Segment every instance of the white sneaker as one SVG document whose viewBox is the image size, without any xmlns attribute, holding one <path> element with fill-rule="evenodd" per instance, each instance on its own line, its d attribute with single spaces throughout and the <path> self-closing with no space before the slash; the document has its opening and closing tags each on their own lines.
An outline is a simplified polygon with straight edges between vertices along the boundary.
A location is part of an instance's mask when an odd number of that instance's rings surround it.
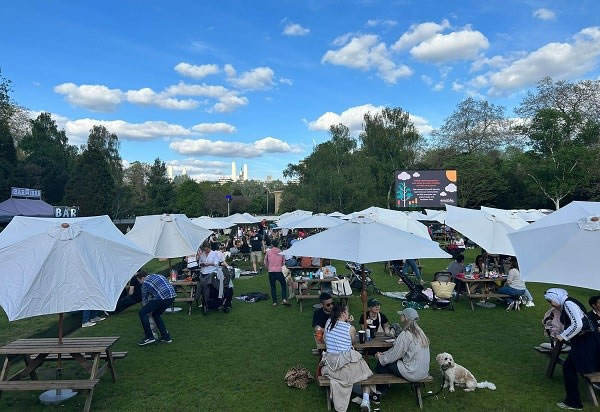
<svg viewBox="0 0 600 412">
<path fill-rule="evenodd" d="M 535 305 L 533 301 L 529 301 L 524 305 L 527 307 L 534 307 Z"/>
<path fill-rule="evenodd" d="M 370 412 L 371 410 L 370 404 L 369 400 L 365 399 L 363 399 L 361 405 L 360 404 L 361 412 Z"/>
<path fill-rule="evenodd" d="M 358 396 L 355 397 L 351 400 L 352 402 L 358 404 L 359 406 L 362 402 L 362 397 Z"/>
<path fill-rule="evenodd" d="M 90 321 L 95 323 L 105 320 L 105 318 L 103 317 L 97 316 L 99 317 L 97 317 L 90 319 Z"/>
<path fill-rule="evenodd" d="M 95 325 L 96 323 L 90 321 L 82 324 L 82 328 L 90 327 Z"/>
</svg>

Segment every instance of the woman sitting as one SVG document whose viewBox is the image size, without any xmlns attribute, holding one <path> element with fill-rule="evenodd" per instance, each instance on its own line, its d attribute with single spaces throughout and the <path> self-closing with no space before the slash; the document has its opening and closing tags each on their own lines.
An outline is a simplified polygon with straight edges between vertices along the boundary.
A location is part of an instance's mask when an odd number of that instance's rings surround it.
<svg viewBox="0 0 600 412">
<path fill-rule="evenodd" d="M 498 288 L 498 293 L 508 295 L 511 297 L 508 299 L 509 305 L 515 300 L 524 295 L 527 302 L 529 307 L 534 305 L 528 303 L 533 301 L 531 295 L 526 287 L 525 282 L 521 279 L 517 261 L 516 258 L 512 258 L 510 262 L 510 268 L 506 282 L 499 290 Z"/>
<path fill-rule="evenodd" d="M 402 311 L 397 313 L 401 315 L 401 328 L 402 330 L 396 338 L 393 347 L 387 351 L 382 353 L 378 352 L 374 355 L 378 358 L 378 363 L 375 369 L 376 373 L 391 374 L 401 377 L 411 382 L 423 380 L 429 376 L 429 365 L 430 361 L 429 340 L 422 330 L 416 322 L 419 318 L 418 312 L 412 308 L 407 308 Z M 387 389 L 387 386 L 381 389 Z"/>
<path fill-rule="evenodd" d="M 472 267 L 471 272 L 472 274 L 478 273 L 481 277 L 485 274 L 487 270 L 483 255 L 477 255 L 475 262 Z"/>
<path fill-rule="evenodd" d="M 243 236 L 242 238 L 242 242 L 239 248 L 240 253 L 245 254 L 250 254 L 250 246 L 249 244 L 246 236 Z"/>
<path fill-rule="evenodd" d="M 326 322 L 324 336 L 326 348 L 321 361 L 322 367 L 321 371 L 323 376 L 327 376 L 330 380 L 330 387 L 335 410 L 339 412 L 346 412 L 349 403 L 353 384 L 369 378 L 373 373 L 360 354 L 353 349 L 352 343 L 356 336 L 356 330 L 350 323 L 351 319 L 347 307 L 336 302 L 333 306 L 330 319 Z M 369 387 L 364 387 L 361 411 L 370 411 Z"/>
<path fill-rule="evenodd" d="M 367 321 L 366 319 L 367 328 L 370 326 L 375 326 L 378 334 L 384 334 L 387 336 L 392 336 L 389 325 L 388 319 L 380 310 L 380 302 L 374 298 L 370 298 L 367 303 L 368 308 L 367 315 Z M 364 324 L 362 313 L 359 320 L 360 325 Z"/>
</svg>

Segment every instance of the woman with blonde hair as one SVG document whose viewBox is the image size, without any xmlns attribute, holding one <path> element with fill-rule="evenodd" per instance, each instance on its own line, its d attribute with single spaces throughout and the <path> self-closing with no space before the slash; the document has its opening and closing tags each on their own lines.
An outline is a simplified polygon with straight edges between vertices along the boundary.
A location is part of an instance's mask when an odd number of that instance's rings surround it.
<svg viewBox="0 0 600 412">
<path fill-rule="evenodd" d="M 401 315 L 401 325 L 393 325 L 401 330 L 396 337 L 393 347 L 385 352 L 377 352 L 375 356 L 377 357 L 378 363 L 375 369 L 375 373 L 392 374 L 401 377 L 411 382 L 419 381 L 425 379 L 429 374 L 430 353 L 429 348 L 429 340 L 423 331 L 416 322 L 419 318 L 418 312 L 412 308 L 407 308 L 397 313 Z"/>
</svg>

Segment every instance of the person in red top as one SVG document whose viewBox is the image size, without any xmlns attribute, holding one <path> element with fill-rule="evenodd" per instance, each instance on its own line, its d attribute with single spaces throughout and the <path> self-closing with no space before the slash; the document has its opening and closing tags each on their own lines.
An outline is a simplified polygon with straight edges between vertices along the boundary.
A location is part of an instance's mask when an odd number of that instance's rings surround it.
<svg viewBox="0 0 600 412">
<path fill-rule="evenodd" d="M 282 304 L 286 306 L 291 305 L 287 300 L 287 287 L 285 278 L 282 272 L 282 268 L 285 264 L 285 260 L 284 256 L 279 254 L 281 251 L 278 247 L 278 240 L 272 240 L 272 247 L 267 252 L 264 259 L 264 263 L 268 271 L 272 298 L 273 302 L 273 306 L 277 306 L 277 298 L 276 281 L 280 282 L 282 293 Z"/>
</svg>

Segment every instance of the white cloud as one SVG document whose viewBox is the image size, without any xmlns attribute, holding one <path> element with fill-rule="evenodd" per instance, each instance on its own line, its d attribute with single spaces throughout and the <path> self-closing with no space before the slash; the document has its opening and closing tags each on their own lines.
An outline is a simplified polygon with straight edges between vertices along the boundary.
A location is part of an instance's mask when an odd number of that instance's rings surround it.
<svg viewBox="0 0 600 412">
<path fill-rule="evenodd" d="M 164 93 L 171 95 L 202 96 L 220 100 L 208 111 L 217 112 L 231 112 L 240 107 L 247 105 L 249 101 L 245 96 L 238 96 L 238 92 L 218 85 L 194 84 L 188 84 L 181 82 L 176 85 L 169 86 Z"/>
<path fill-rule="evenodd" d="M 433 86 L 432 90 L 436 92 L 442 91 L 444 88 L 444 82 L 442 81 L 440 81 Z"/>
<path fill-rule="evenodd" d="M 174 70 L 184 76 L 199 79 L 204 77 L 208 75 L 215 74 L 219 73 L 219 66 L 215 64 L 195 65 L 190 64 L 185 62 L 181 62 L 174 67 Z"/>
<path fill-rule="evenodd" d="M 366 25 L 370 27 L 382 26 L 390 28 L 398 24 L 399 23 L 395 20 L 389 19 L 383 20 L 375 19 L 371 19 L 367 21 Z"/>
<path fill-rule="evenodd" d="M 356 134 L 361 131 L 364 119 L 364 115 L 367 113 L 375 114 L 379 113 L 383 110 L 384 106 L 375 106 L 371 104 L 357 106 L 347 109 L 340 114 L 332 112 L 326 112 L 314 121 L 306 122 L 310 131 L 328 131 L 331 126 L 341 123 L 348 127 L 352 133 Z M 419 132 L 423 134 L 428 134 L 434 129 L 425 118 L 416 115 L 410 114 L 410 118 L 413 123 Z"/>
<path fill-rule="evenodd" d="M 464 89 L 464 85 L 455 81 L 454 80 L 451 87 L 453 91 L 460 91 Z"/>
<path fill-rule="evenodd" d="M 478 88 L 486 87 L 488 84 L 488 80 L 485 75 L 480 75 L 473 78 L 470 82 L 469 80 L 469 85 L 477 89 Z"/>
<path fill-rule="evenodd" d="M 227 76 L 230 77 L 235 77 L 237 73 L 234 67 L 230 64 L 226 64 L 224 67 L 224 70 Z"/>
<path fill-rule="evenodd" d="M 73 83 L 64 83 L 54 87 L 54 91 L 65 96 L 67 101 L 72 105 L 84 107 L 92 111 L 113 111 L 122 100 L 123 92 L 119 89 L 111 89 L 102 85 L 82 85 L 78 86 Z"/>
<path fill-rule="evenodd" d="M 428 85 L 432 85 L 433 83 L 433 81 L 431 77 L 426 75 L 422 75 L 421 78 L 422 81 Z"/>
<path fill-rule="evenodd" d="M 405 180 L 410 180 L 411 176 L 406 172 L 401 172 L 403 173 L 398 174 L 397 178 L 400 180 L 407 181 Z"/>
<path fill-rule="evenodd" d="M 386 83 L 395 84 L 399 78 L 410 76 L 413 72 L 407 65 L 398 65 L 392 61 L 385 43 L 379 41 L 378 36 L 369 34 L 356 37 L 352 37 L 350 41 L 338 50 L 328 50 L 321 59 L 321 64 L 329 63 L 335 65 L 339 65 L 366 71 L 373 69 L 377 71 L 378 76 L 383 79 Z"/>
<path fill-rule="evenodd" d="M 411 26 L 409 31 L 405 32 L 391 47 L 392 50 L 397 51 L 410 48 L 418 44 L 431 38 L 436 34 L 451 26 L 445 18 L 440 24 L 433 22 L 427 22 Z"/>
<path fill-rule="evenodd" d="M 413 177 L 420 177 L 420 173 L 416 172 L 414 174 L 413 172 Z"/>
<path fill-rule="evenodd" d="M 258 67 L 254 69 L 243 73 L 235 77 L 229 76 L 228 81 L 238 87 L 243 89 L 252 90 L 263 90 L 268 89 L 275 84 L 274 79 L 275 73 L 270 67 Z M 235 73 L 235 70 L 232 65 L 228 71 L 230 73 Z"/>
<path fill-rule="evenodd" d="M 481 32 L 472 30 L 467 27 L 466 29 L 446 34 L 438 33 L 414 47 L 410 50 L 411 55 L 417 59 L 426 62 L 437 63 L 458 60 L 476 59 L 480 51 L 489 47 L 489 41 Z"/>
<path fill-rule="evenodd" d="M 210 111 L 219 112 L 224 113 L 233 111 L 240 107 L 247 105 L 249 101 L 246 97 L 242 96 L 232 95 L 227 95 L 220 98 L 218 103 L 214 104 Z"/>
<path fill-rule="evenodd" d="M 121 161 L 123 169 L 126 169 L 130 167 L 131 166 L 131 162 L 128 161 L 124 159 L 121 160 Z"/>
<path fill-rule="evenodd" d="M 513 62 L 506 67 L 490 75 L 489 80 L 492 87 L 487 93 L 496 94 L 531 85 L 538 81 L 545 76 L 549 76 L 555 79 L 566 79 L 575 77 L 590 71 L 597 67 L 600 50 L 600 27 L 596 26 L 582 29 L 569 42 L 561 43 L 549 43 Z"/>
<path fill-rule="evenodd" d="M 172 166 L 175 174 L 181 175 L 185 167 L 187 176 L 197 181 L 203 181 L 210 180 L 214 181 L 219 179 L 224 176 L 228 176 L 229 174 L 230 163 L 215 161 L 210 161 L 191 158 L 189 158 L 182 160 L 171 160 L 164 162 L 168 165 Z"/>
<path fill-rule="evenodd" d="M 212 141 L 205 139 L 184 139 L 176 140 L 170 143 L 170 148 L 179 153 L 185 155 L 201 155 L 227 157 L 241 157 L 246 158 L 259 157 L 266 153 L 278 153 L 299 152 L 299 148 L 279 139 L 271 137 L 267 137 L 251 143 L 221 141 L 223 140 Z"/>
<path fill-rule="evenodd" d="M 141 123 L 131 123 L 121 120 L 110 120 L 110 121 L 86 118 L 81 119 L 65 121 L 65 130 L 67 135 L 87 139 L 89 132 L 94 125 L 101 125 L 111 132 L 116 134 L 120 139 L 139 140 L 150 140 L 165 137 L 187 136 L 192 134 L 190 130 L 178 124 L 171 124 L 164 121 L 149 121 Z"/>
<path fill-rule="evenodd" d="M 457 191 L 457 186 L 453 183 L 451 183 L 445 187 L 445 191 L 448 192 L 452 193 Z"/>
<path fill-rule="evenodd" d="M 304 27 L 299 24 L 295 23 L 288 23 L 285 27 L 282 33 L 283 34 L 287 36 L 305 36 L 309 34 L 310 33 L 310 29 Z"/>
<path fill-rule="evenodd" d="M 556 20 L 556 13 L 551 10 L 544 8 L 538 8 L 540 9 L 536 9 L 533 13 L 533 17 L 546 21 L 551 21 Z"/>
<path fill-rule="evenodd" d="M 236 132 L 236 128 L 232 125 L 227 123 L 201 123 L 195 125 L 191 127 L 191 130 L 202 134 L 221 133 L 226 133 L 230 134 Z"/>
<path fill-rule="evenodd" d="M 200 105 L 198 101 L 191 99 L 186 99 L 182 100 L 169 97 L 163 93 L 155 93 L 151 88 L 143 88 L 138 90 L 130 90 L 125 93 L 128 102 L 143 105 L 156 105 L 165 109 L 180 110 L 189 110 L 197 108 Z"/>
<path fill-rule="evenodd" d="M 290 85 L 290 86 L 294 84 L 294 83 L 292 79 L 284 78 L 280 78 L 279 81 L 282 84 Z"/>
</svg>

